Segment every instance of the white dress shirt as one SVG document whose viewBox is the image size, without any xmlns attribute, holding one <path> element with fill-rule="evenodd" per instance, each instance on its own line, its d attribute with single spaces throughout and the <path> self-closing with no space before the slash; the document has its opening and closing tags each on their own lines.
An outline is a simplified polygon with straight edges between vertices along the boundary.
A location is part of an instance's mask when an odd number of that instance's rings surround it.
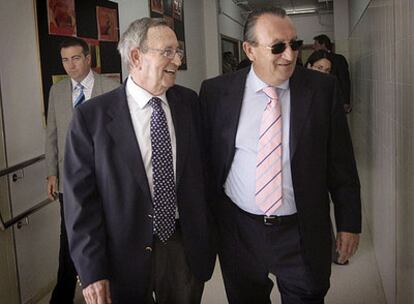
<svg viewBox="0 0 414 304">
<path fill-rule="evenodd" d="M 263 214 L 255 202 L 256 182 L 256 170 L 258 146 L 261 121 L 263 113 L 269 100 L 262 90 L 268 85 L 259 78 L 252 67 L 247 77 L 236 138 L 234 159 L 225 183 L 224 188 L 226 195 L 237 205 L 242 209 L 253 214 Z M 283 192 L 282 205 L 275 211 L 275 215 L 289 215 L 297 212 L 294 195 L 292 180 L 290 160 L 290 149 L 289 145 L 290 137 L 290 96 L 289 79 L 276 88 L 282 111 L 282 175 L 282 182 Z"/>
<path fill-rule="evenodd" d="M 173 160 L 174 175 L 176 179 L 176 141 L 175 132 L 170 109 L 165 93 L 160 96 L 154 96 L 150 93 L 136 84 L 130 75 L 127 80 L 126 87 L 127 100 L 135 134 L 139 145 L 152 197 L 153 197 L 153 182 L 152 163 L 151 158 L 152 154 L 150 132 L 150 120 L 152 112 L 152 108 L 148 103 L 152 97 L 157 97 L 162 100 L 161 105 L 165 113 L 171 141 Z"/>
<path fill-rule="evenodd" d="M 94 82 L 94 77 L 93 72 L 94 71 L 90 70 L 86 77 L 80 82 L 84 88 L 83 90 L 85 97 L 85 101 L 91 98 Z M 76 100 L 80 93 L 80 89 L 78 86 L 78 82 L 72 79 L 71 78 L 72 88 L 72 102 L 74 107 L 75 105 Z"/>
</svg>

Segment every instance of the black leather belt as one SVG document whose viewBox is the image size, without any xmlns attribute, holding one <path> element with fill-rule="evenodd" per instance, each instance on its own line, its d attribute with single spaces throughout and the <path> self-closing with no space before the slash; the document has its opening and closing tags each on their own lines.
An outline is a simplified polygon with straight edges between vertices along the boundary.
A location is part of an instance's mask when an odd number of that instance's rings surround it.
<svg viewBox="0 0 414 304">
<path fill-rule="evenodd" d="M 238 207 L 237 207 L 241 212 L 254 219 L 262 223 L 267 226 L 280 225 L 284 225 L 288 224 L 297 223 L 298 222 L 298 218 L 297 213 L 291 215 L 281 216 L 273 215 L 269 216 L 265 215 L 260 215 L 252 214 L 243 210 Z"/>
<path fill-rule="evenodd" d="M 234 206 L 238 211 L 245 215 L 262 223 L 267 226 L 282 225 L 292 224 L 298 222 L 298 217 L 297 213 L 291 214 L 292 215 L 280 216 L 274 215 L 270 216 L 264 215 L 258 215 L 250 213 L 238 207 L 228 196 L 224 195 L 223 196 L 223 197 L 226 202 L 232 204 L 229 206 Z"/>
</svg>

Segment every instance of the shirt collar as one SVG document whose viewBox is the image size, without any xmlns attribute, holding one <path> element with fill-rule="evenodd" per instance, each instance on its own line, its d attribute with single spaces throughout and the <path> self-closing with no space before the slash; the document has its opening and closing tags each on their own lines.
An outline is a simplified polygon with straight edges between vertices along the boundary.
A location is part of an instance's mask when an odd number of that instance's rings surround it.
<svg viewBox="0 0 414 304">
<path fill-rule="evenodd" d="M 85 89 L 91 89 L 93 85 L 94 79 L 94 75 L 92 70 L 90 68 L 90 70 L 86 77 L 80 82 L 84 88 Z M 78 82 L 71 78 L 72 88 L 75 89 L 77 88 Z"/>
<path fill-rule="evenodd" d="M 270 86 L 267 84 L 258 77 L 254 70 L 253 64 L 252 66 L 247 77 L 246 84 L 246 86 L 252 88 L 253 91 L 257 93 L 262 91 L 264 87 Z M 289 89 L 289 79 L 276 86 L 276 88 L 285 90 Z"/>
<path fill-rule="evenodd" d="M 156 97 L 160 98 L 162 102 L 168 106 L 168 104 L 165 91 L 162 95 L 156 96 L 154 96 L 150 93 L 135 83 L 132 78 L 130 74 L 127 81 L 126 88 L 127 92 L 132 98 L 133 103 L 139 107 L 141 109 L 143 109 L 148 103 L 151 98 Z"/>
</svg>

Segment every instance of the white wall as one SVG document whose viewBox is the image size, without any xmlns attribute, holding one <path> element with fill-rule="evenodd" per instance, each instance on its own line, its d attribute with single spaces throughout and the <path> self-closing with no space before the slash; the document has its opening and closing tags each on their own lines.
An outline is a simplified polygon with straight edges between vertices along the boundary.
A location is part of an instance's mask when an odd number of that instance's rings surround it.
<svg viewBox="0 0 414 304">
<path fill-rule="evenodd" d="M 353 132 L 355 152 L 360 172 L 363 205 L 373 242 L 377 262 L 388 304 L 413 303 L 414 295 L 414 202 L 414 108 L 413 104 L 414 86 L 413 70 L 414 66 L 413 54 L 414 50 L 414 4 L 412 0 L 399 0 L 371 1 L 366 9 L 359 0 L 351 1 L 351 19 L 359 16 L 352 30 L 350 41 L 350 57 L 353 94 L 353 111 L 349 117 Z"/>
<path fill-rule="evenodd" d="M 177 78 L 177 83 L 191 88 L 197 92 L 199 91 L 201 83 L 205 78 L 206 74 L 206 68 L 204 42 L 204 24 L 203 1 L 186 0 L 188 1 L 184 1 L 184 11 L 185 31 L 187 62 L 187 71 L 179 71 Z"/>
<path fill-rule="evenodd" d="M 340 54 L 344 55 L 347 59 L 349 56 L 349 9 L 348 0 L 344 0 L 340 1 L 334 1 L 334 35 L 333 39 L 335 42 L 335 51 Z"/>
<path fill-rule="evenodd" d="M 227 0 L 219 0 L 219 19 L 218 17 L 219 24 L 219 33 L 238 40 L 243 41 L 243 29 L 244 21 L 241 15 L 241 9 L 236 6 L 233 1 Z"/>
<path fill-rule="evenodd" d="M 304 40 L 304 44 L 313 44 L 313 37 L 314 37 L 320 34 L 327 34 L 332 40 L 334 35 L 334 20 L 332 14 L 324 14 L 322 15 L 306 15 L 290 16 L 296 28 L 297 32 L 298 38 Z"/>
<path fill-rule="evenodd" d="M 371 0 L 349 0 L 350 16 L 350 29 L 352 32 L 352 29 L 356 26 L 364 12 Z"/>
<path fill-rule="evenodd" d="M 0 53 L 0 79 L 2 91 L 6 144 L 6 153 L 9 166 L 43 154 L 44 146 L 42 121 L 43 103 L 40 74 L 40 68 L 38 62 L 39 54 L 36 39 L 36 31 L 33 1 L 21 0 L 13 1 L 0 1 L 0 40 L 3 47 Z M 18 15 L 18 22 L 15 21 Z"/>
<path fill-rule="evenodd" d="M 218 20 L 218 4 L 217 0 L 203 0 L 204 8 L 204 35 L 205 39 L 204 44 L 205 51 L 206 74 L 206 78 L 210 78 L 219 75 L 220 71 L 220 63 L 221 59 L 220 52 L 220 42 Z"/>
</svg>

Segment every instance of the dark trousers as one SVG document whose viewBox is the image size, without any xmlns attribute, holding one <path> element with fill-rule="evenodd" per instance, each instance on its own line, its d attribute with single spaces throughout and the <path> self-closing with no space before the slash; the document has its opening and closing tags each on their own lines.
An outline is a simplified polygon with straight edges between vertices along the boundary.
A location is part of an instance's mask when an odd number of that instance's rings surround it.
<svg viewBox="0 0 414 304">
<path fill-rule="evenodd" d="M 76 287 L 77 275 L 73 262 L 70 256 L 68 241 L 65 225 L 64 217 L 63 200 L 63 196 L 60 192 L 59 197 L 60 204 L 61 222 L 60 244 L 59 257 L 59 265 L 57 277 L 57 283 L 54 289 L 50 300 L 50 304 L 72 304 L 73 302 Z"/>
<path fill-rule="evenodd" d="M 204 286 L 204 282 L 197 280 L 192 273 L 187 263 L 180 228 L 177 223 L 175 234 L 163 244 L 156 236 L 153 246 L 152 259 L 152 269 L 146 304 L 200 304 Z M 155 292 L 155 299 L 152 297 Z"/>
<path fill-rule="evenodd" d="M 269 304 L 271 291 L 273 286 L 272 280 L 268 277 L 270 272 L 275 275 L 283 304 L 295 304 L 306 303 L 319 304 L 324 303 L 324 298 L 329 288 L 329 280 L 328 276 L 323 282 L 315 280 L 306 264 L 302 250 L 297 216 L 290 216 L 272 225 L 265 225 L 262 218 L 248 213 L 240 209 L 226 197 L 221 204 L 222 208 L 217 216 L 219 220 L 219 258 L 222 270 L 227 296 L 229 303 L 239 304 L 248 303 Z"/>
</svg>

